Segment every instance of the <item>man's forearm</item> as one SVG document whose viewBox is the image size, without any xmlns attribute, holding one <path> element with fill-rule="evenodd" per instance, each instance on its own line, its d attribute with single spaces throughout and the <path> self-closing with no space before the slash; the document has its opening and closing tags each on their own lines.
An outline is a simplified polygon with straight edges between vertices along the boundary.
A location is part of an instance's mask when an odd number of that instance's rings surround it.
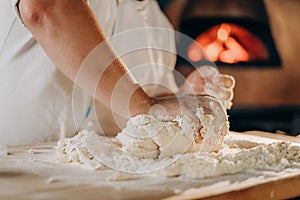
<svg viewBox="0 0 300 200">
<path fill-rule="evenodd" d="M 50 58 L 60 70 L 82 88 L 89 91 L 91 95 L 108 107 L 114 106 L 114 110 L 120 114 L 128 117 L 128 111 L 133 115 L 147 112 L 151 104 L 151 100 L 144 92 L 139 85 L 135 84 L 129 76 L 126 77 L 127 69 L 119 59 L 117 59 L 109 44 L 105 41 L 105 37 L 101 29 L 98 25 L 91 11 L 84 0 L 20 0 L 19 7 L 22 19 L 27 27 L 43 48 Z M 101 46 L 98 63 L 86 62 L 96 67 L 89 72 L 92 74 L 86 74 L 84 79 L 78 77 L 78 73 L 83 64 L 91 51 L 101 44 Z M 88 78 L 95 75 L 92 70 L 101 70 L 101 79 L 95 83 L 93 78 Z M 89 88 L 92 84 L 97 84 L 95 88 L 95 95 Z M 128 100 L 123 98 L 128 98 L 128 94 L 132 94 Z M 118 100 L 111 99 L 114 95 Z M 104 62 L 100 64 L 101 58 Z"/>
</svg>

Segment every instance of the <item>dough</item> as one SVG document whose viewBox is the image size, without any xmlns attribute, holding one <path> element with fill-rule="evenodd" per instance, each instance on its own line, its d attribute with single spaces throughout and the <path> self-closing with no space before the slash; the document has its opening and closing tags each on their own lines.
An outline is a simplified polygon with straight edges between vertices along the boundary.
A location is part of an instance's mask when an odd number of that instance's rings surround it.
<svg viewBox="0 0 300 200">
<path fill-rule="evenodd" d="M 144 174 L 145 173 L 151 173 L 162 169 L 169 165 L 176 160 L 178 156 L 175 156 L 171 158 L 163 159 L 159 160 L 155 159 L 142 159 L 138 157 L 134 156 L 126 151 L 123 151 L 121 146 L 115 138 L 110 138 L 98 135 L 94 132 L 83 130 L 74 137 L 72 138 L 66 138 L 59 141 L 56 150 L 56 156 L 58 161 L 66 163 L 67 162 L 82 166 L 84 168 L 96 170 L 99 169 L 104 169 L 107 167 L 121 172 L 134 173 Z"/>
<path fill-rule="evenodd" d="M 193 123 L 188 118 L 184 117 L 158 117 L 156 118 L 150 115 L 139 115 L 129 120 L 127 127 L 115 137 L 119 140 L 123 147 L 123 150 L 131 153 L 135 156 L 143 158 L 158 158 L 169 157 L 173 155 L 192 151 L 197 145 L 194 140 L 193 134 L 195 131 L 195 127 Z"/>
<path fill-rule="evenodd" d="M 229 131 L 229 125 L 223 116 L 213 115 L 201 108 L 197 108 L 196 115 L 200 122 L 200 136 L 202 139 L 199 143 L 195 137 L 197 131 L 197 127 L 194 121 L 187 117 L 154 116 L 145 114 L 134 117 L 129 120 L 126 128 L 121 131 L 115 138 L 110 138 L 98 135 L 94 132 L 84 130 L 76 136 L 72 138 L 66 138 L 58 142 L 57 149 L 57 157 L 60 162 L 70 162 L 86 168 L 95 170 L 109 168 L 127 174 L 125 175 L 117 175 L 111 178 L 111 180 L 125 179 L 131 179 L 130 174 L 138 174 L 170 177 L 177 176 L 181 176 L 193 178 L 202 178 L 235 173 L 247 170 L 272 170 L 279 171 L 289 167 L 295 167 L 300 168 L 300 145 L 282 141 L 273 143 L 259 143 L 255 141 L 247 141 L 231 138 L 228 135 L 223 143 L 224 137 Z M 214 146 L 216 140 L 219 148 L 221 144 L 225 144 L 218 152 L 206 151 Z M 220 125 L 220 122 L 226 122 Z"/>
<path fill-rule="evenodd" d="M 87 168 L 95 170 L 100 170 L 105 168 L 105 166 L 120 172 L 127 172 L 126 179 L 131 179 L 128 173 L 132 173 L 135 179 L 137 174 L 156 176 L 161 176 L 170 177 L 179 176 L 193 178 L 203 178 L 217 176 L 225 174 L 232 174 L 247 170 L 266 170 L 279 171 L 291 167 L 300 168 L 300 144 L 293 143 L 282 141 L 276 142 L 260 143 L 252 141 L 247 141 L 239 139 L 231 139 L 232 135 L 225 136 L 224 146 L 219 152 L 194 152 L 182 154 L 177 154 L 171 157 L 160 158 L 156 159 L 150 158 L 140 158 L 132 155 L 132 154 L 122 150 L 122 149 L 116 140 L 112 140 L 106 137 L 100 136 L 93 132 L 83 131 L 76 136 L 70 139 L 67 138 L 59 141 L 57 148 L 57 157 L 60 162 L 69 162 Z"/>
<path fill-rule="evenodd" d="M 184 153 L 202 151 L 202 144 L 203 140 L 199 143 L 196 142 L 195 135 L 197 127 L 193 121 L 187 117 L 175 116 L 176 117 L 162 116 L 155 117 L 151 115 L 143 114 L 144 115 L 139 115 L 129 120 L 126 128 L 121 131 L 117 136 L 116 139 L 121 143 L 123 151 L 129 152 L 133 155 L 142 158 L 162 158 Z M 196 108 L 196 117 L 200 120 L 201 126 L 200 132 L 203 139 L 207 138 L 207 133 L 210 131 L 214 118 L 211 114 L 205 114 L 203 108 Z M 229 132 L 228 127 L 228 123 L 226 123 L 221 133 L 220 137 L 215 137 L 219 144 L 223 141 L 224 135 Z"/>
<path fill-rule="evenodd" d="M 98 138 L 96 133 L 94 132 L 89 132 L 85 130 L 81 132 L 78 135 L 71 138 L 64 138 L 63 140 L 59 140 L 57 145 L 56 148 L 56 156 L 58 160 L 59 161 L 64 163 L 69 162 L 82 166 L 83 168 L 92 169 L 97 169 L 104 168 L 106 167 L 99 162 L 100 161 L 95 160 L 95 156 L 91 154 L 85 144 L 85 136 L 92 135 L 89 137 L 95 136 L 98 140 L 102 138 Z M 92 144 L 88 144 L 88 146 L 94 145 Z"/>
</svg>

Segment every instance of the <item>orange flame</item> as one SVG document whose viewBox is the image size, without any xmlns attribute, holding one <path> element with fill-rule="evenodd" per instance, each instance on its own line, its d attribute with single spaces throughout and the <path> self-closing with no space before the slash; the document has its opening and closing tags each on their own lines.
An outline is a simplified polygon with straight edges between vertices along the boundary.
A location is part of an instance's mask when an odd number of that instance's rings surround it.
<svg viewBox="0 0 300 200">
<path fill-rule="evenodd" d="M 262 42 L 251 33 L 245 29 L 236 25 L 224 23 L 210 29 L 196 38 L 196 42 L 189 47 L 188 52 L 188 56 L 191 61 L 195 62 L 199 61 L 204 58 L 208 59 L 214 62 L 219 60 L 219 61 L 230 64 L 240 62 L 246 62 L 252 59 L 268 59 L 268 53 L 265 47 Z M 202 45 L 203 49 L 200 47 Z"/>
</svg>

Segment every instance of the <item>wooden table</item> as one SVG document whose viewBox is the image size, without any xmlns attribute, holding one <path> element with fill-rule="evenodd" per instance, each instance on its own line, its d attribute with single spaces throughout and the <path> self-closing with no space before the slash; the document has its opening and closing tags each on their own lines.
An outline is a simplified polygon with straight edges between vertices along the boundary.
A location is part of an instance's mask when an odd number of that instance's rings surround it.
<svg viewBox="0 0 300 200">
<path fill-rule="evenodd" d="M 55 143 L 44 143 L 31 145 L 9 147 L 9 154 L 5 160 L 0 161 L 0 199 L 160 199 L 165 198 L 170 200 L 185 199 L 285 199 L 300 196 L 300 169 L 288 169 L 283 173 L 266 174 L 255 172 L 247 172 L 231 175 L 226 175 L 212 178 L 197 180 L 187 179 L 178 177 L 176 178 L 150 177 L 124 181 L 107 181 L 108 177 L 115 173 L 113 170 L 97 171 L 88 170 L 66 163 L 58 163 L 55 158 Z M 276 139 L 287 140 L 300 143 L 300 138 L 291 137 L 287 136 L 253 131 L 242 134 L 249 135 L 254 135 Z"/>
</svg>

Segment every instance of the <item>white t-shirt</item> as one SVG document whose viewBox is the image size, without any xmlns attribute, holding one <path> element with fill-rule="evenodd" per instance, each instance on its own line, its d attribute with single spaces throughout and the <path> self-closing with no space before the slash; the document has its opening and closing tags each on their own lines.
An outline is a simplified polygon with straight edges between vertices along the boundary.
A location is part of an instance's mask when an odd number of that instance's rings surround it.
<svg viewBox="0 0 300 200">
<path fill-rule="evenodd" d="M 81 126 L 84 119 L 90 103 L 90 98 L 84 92 L 77 89 L 76 96 L 72 99 L 73 83 L 58 70 L 47 56 L 28 30 L 23 27 L 14 10 L 11 0 L 1 0 L 0 7 L 0 143 L 9 145 L 31 143 L 56 139 L 60 137 L 74 135 Z M 174 34 L 168 31 L 164 34 L 154 29 L 126 35 L 126 41 L 123 34 L 111 40 L 112 45 L 121 56 L 128 68 L 130 68 L 137 81 L 142 84 L 146 92 L 151 96 L 157 95 L 166 92 L 164 86 L 175 93 L 177 89 L 172 71 L 175 64 L 175 54 L 166 54 L 161 51 L 152 50 L 136 51 L 137 45 L 160 47 L 169 51 L 175 53 Z M 107 37 L 113 36 L 127 30 L 145 27 L 163 27 L 171 29 L 170 24 L 160 11 L 156 1 L 152 0 L 139 1 L 131 0 L 110 1 L 104 0 L 89 0 L 89 4 Z M 164 87 L 153 86 L 148 83 L 161 83 Z M 100 111 L 100 115 L 105 119 L 106 111 Z M 72 106 L 76 108 L 76 113 L 73 112 Z M 149 17 L 155 11 L 155 17 Z M 137 66 L 144 66 L 142 71 Z M 136 54 L 129 52 L 138 52 Z"/>
</svg>

